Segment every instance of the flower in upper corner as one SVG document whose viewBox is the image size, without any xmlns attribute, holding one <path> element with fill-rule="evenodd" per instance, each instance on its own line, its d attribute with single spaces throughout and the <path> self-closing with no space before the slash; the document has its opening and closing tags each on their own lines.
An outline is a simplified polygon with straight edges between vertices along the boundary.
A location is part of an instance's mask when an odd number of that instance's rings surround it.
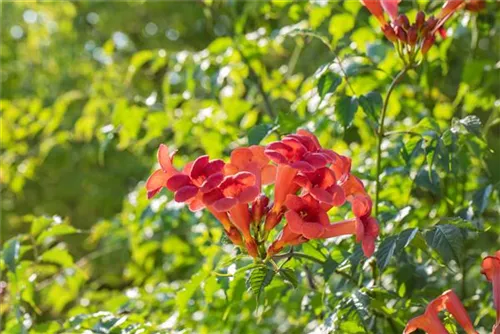
<svg viewBox="0 0 500 334">
<path fill-rule="evenodd" d="M 489 256 L 483 259 L 481 267 L 481 274 L 485 275 L 486 279 L 492 283 L 493 289 L 493 293 L 494 305 L 497 311 L 497 315 L 496 324 L 493 330 L 493 334 L 496 334 L 495 330 L 500 332 L 500 250 L 495 253 L 495 256 Z"/>
<path fill-rule="evenodd" d="M 460 324 L 467 334 L 477 333 L 473 327 L 472 323 L 462 303 L 453 290 L 447 290 L 440 296 L 429 303 L 424 314 L 410 320 L 404 330 L 403 334 L 411 333 L 419 329 L 431 334 L 444 334 L 448 332 L 442 323 L 438 315 L 439 312 L 446 309 L 457 321 Z"/>
<path fill-rule="evenodd" d="M 202 196 L 211 192 L 217 188 L 224 179 L 223 169 L 225 163 L 221 160 L 209 160 L 209 157 L 205 155 L 198 158 L 193 162 L 186 165 L 182 173 L 174 175 L 168 179 L 166 186 L 169 190 L 174 192 L 174 199 L 178 202 L 184 202 L 188 204 L 191 211 L 197 211 L 202 209 L 206 206 Z"/>
<path fill-rule="evenodd" d="M 157 169 L 148 179 L 146 183 L 147 194 L 149 199 L 155 196 L 162 188 L 167 186 L 167 181 L 173 176 L 180 172 L 173 167 L 172 162 L 175 151 L 170 154 L 167 145 L 161 144 L 158 150 L 157 154 L 157 158 L 160 165 L 160 169 Z"/>
<path fill-rule="evenodd" d="M 469 0 L 467 1 L 466 2 L 465 9 L 472 12 L 478 12 L 482 10 L 486 7 L 486 1 L 484 0 Z"/>
</svg>

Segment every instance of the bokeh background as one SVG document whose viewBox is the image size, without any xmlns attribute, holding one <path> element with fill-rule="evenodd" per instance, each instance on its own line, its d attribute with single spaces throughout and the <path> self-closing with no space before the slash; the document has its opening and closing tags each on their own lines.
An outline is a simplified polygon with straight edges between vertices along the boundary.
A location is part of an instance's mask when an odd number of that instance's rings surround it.
<svg viewBox="0 0 500 334">
<path fill-rule="evenodd" d="M 437 42 L 419 67 L 408 74 L 396 89 L 389 104 L 387 130 L 395 133 L 383 142 L 381 241 L 405 231 L 415 232 L 407 246 L 378 254 L 380 279 L 370 283 L 370 261 L 362 260 L 351 238 L 314 244 L 303 251 L 329 260 L 325 266 L 293 260 L 289 264 L 296 270 L 297 287 L 274 279 L 259 302 L 247 291 L 244 275 L 232 278 L 212 274 L 234 270 L 234 250 L 222 236 L 222 231 L 208 214 L 191 214 L 186 208 L 171 203 L 172 195 L 164 193 L 148 202 L 143 185 L 156 163 L 156 149 L 161 142 L 178 149 L 176 162 L 180 165 L 205 152 L 214 158 L 226 158 L 232 148 L 252 142 L 269 142 L 302 126 L 314 131 L 324 146 L 353 157 L 353 171 L 374 191 L 376 143 L 369 111 L 357 104 L 350 121 L 336 104 L 341 97 L 383 93 L 402 64 L 370 14 L 358 1 L 205 1 L 69 2 L 1 2 L 1 12 L 1 238 L 3 253 L 0 293 L 2 329 L 7 333 L 46 333 L 67 332 L 124 333 L 184 331 L 202 333 L 361 332 L 400 333 L 408 319 L 424 310 L 426 302 L 450 287 L 458 291 L 479 329 L 486 333 L 494 322 L 490 286 L 479 274 L 481 257 L 499 249 L 500 133 L 500 46 L 498 2 L 490 1 L 481 13 L 458 12 L 447 25 L 449 38 Z M 336 91 L 321 97 L 317 89 L 318 77 L 327 70 L 337 74 L 343 81 Z M 403 1 L 400 8 L 412 18 L 420 8 L 431 14 L 442 5 L 439 1 Z M 445 225 L 445 246 L 432 243 Z M 20 246 L 14 262 L 9 256 L 14 239 Z M 333 272 L 346 267 L 355 283 Z"/>
</svg>

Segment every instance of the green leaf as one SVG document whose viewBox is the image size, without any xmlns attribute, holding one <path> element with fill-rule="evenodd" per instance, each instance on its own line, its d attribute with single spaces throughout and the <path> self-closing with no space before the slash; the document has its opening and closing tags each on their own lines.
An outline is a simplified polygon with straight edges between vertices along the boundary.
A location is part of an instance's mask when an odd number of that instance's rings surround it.
<svg viewBox="0 0 500 334">
<path fill-rule="evenodd" d="M 396 253 L 400 252 L 411 243 L 413 239 L 414 239 L 418 232 L 418 228 L 410 228 L 412 229 L 407 229 L 400 233 L 398 237 L 398 239 L 396 243 Z"/>
<path fill-rule="evenodd" d="M 319 78 L 317 87 L 318 89 L 318 93 L 322 99 L 329 93 L 333 93 L 338 87 L 341 83 L 342 82 L 342 78 L 337 74 L 333 72 L 327 71 Z"/>
<path fill-rule="evenodd" d="M 443 259 L 447 263 L 453 260 L 460 265 L 462 261 L 461 258 L 463 247 L 463 237 L 459 228 L 455 226 L 446 224 L 436 226 L 425 234 L 425 238 L 429 246 L 435 250 Z"/>
<path fill-rule="evenodd" d="M 37 217 L 33 219 L 31 226 L 30 234 L 34 237 L 36 238 L 41 232 L 49 227 L 54 220 L 52 218 L 41 216 L 43 217 Z"/>
<path fill-rule="evenodd" d="M 80 231 L 78 230 L 72 226 L 67 224 L 59 224 L 53 226 L 49 229 L 43 232 L 39 235 L 37 239 L 37 243 L 39 243 L 49 237 L 53 237 L 77 233 Z"/>
<path fill-rule="evenodd" d="M 477 226 L 470 221 L 464 219 L 460 217 L 444 217 L 446 218 L 441 218 L 438 223 L 439 224 L 446 224 L 453 225 L 457 227 L 462 228 L 473 231 L 478 231 L 479 229 Z"/>
<path fill-rule="evenodd" d="M 263 266 L 253 270 L 250 275 L 247 281 L 247 284 L 254 295 L 259 299 L 266 286 L 270 284 L 273 278 L 274 278 L 275 272 L 267 267 Z"/>
<path fill-rule="evenodd" d="M 270 133 L 273 128 L 273 126 L 268 124 L 260 124 L 258 125 L 253 127 L 249 130 L 248 135 L 248 144 L 251 145 L 257 145 Z"/>
<path fill-rule="evenodd" d="M 16 270 L 16 266 L 19 259 L 20 251 L 20 242 L 18 238 L 17 237 L 7 241 L 4 246 L 2 251 L 3 255 L 3 259 L 6 264 L 8 268 L 11 272 L 15 272 Z"/>
<path fill-rule="evenodd" d="M 323 262 L 323 276 L 326 282 L 328 280 L 331 275 L 335 270 L 338 267 L 339 263 L 332 259 L 331 256 L 327 256 L 329 257 Z"/>
<path fill-rule="evenodd" d="M 336 105 L 336 113 L 339 120 L 341 124 L 345 129 L 350 127 L 353 121 L 356 112 L 358 108 L 358 101 L 356 97 L 345 96 L 337 100 Z"/>
<path fill-rule="evenodd" d="M 296 274 L 294 270 L 290 268 L 281 268 L 278 273 L 282 279 L 286 282 L 291 284 L 294 288 L 297 288 L 298 284 L 298 280 Z"/>
<path fill-rule="evenodd" d="M 397 236 L 390 236 L 385 238 L 379 246 L 375 254 L 375 258 L 377 259 L 377 263 L 380 270 L 384 270 L 387 266 L 396 249 L 397 240 Z"/>
<path fill-rule="evenodd" d="M 373 91 L 363 95 L 359 99 L 359 103 L 363 110 L 366 115 L 370 118 L 378 125 L 379 114 L 382 107 L 382 96 L 377 92 Z"/>
<path fill-rule="evenodd" d="M 188 305 L 189 301 L 193 296 L 196 291 L 200 288 L 201 284 L 205 279 L 207 277 L 207 273 L 203 271 L 200 271 L 193 276 L 190 281 L 184 284 L 184 289 L 177 293 L 175 301 L 176 306 L 178 313 L 183 313 Z"/>
<path fill-rule="evenodd" d="M 67 267 L 71 267 L 73 264 L 73 258 L 66 249 L 55 247 L 45 252 L 40 256 L 40 260 L 44 262 L 53 263 L 58 264 L 65 268 Z"/>
<path fill-rule="evenodd" d="M 460 129 L 462 126 L 468 132 L 479 137 L 481 137 L 481 129 L 482 125 L 481 121 L 477 116 L 473 115 L 469 115 L 462 119 L 458 120 L 454 119 L 452 123 L 452 129 L 450 129 L 454 132 L 461 132 Z"/>
<path fill-rule="evenodd" d="M 478 214 L 482 214 L 486 209 L 488 207 L 489 199 L 493 189 L 493 187 L 491 184 L 476 192 L 473 197 L 473 204 L 476 208 L 478 212 Z"/>
</svg>

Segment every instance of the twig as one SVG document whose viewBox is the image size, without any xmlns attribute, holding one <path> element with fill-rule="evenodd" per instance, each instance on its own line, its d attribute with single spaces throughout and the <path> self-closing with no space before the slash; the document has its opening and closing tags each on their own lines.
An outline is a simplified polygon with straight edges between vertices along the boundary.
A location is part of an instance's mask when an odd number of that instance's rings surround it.
<svg viewBox="0 0 500 334">
<path fill-rule="evenodd" d="M 376 173 L 376 180 L 375 203 L 375 217 L 378 218 L 379 208 L 380 179 L 381 169 L 381 158 L 382 153 L 381 151 L 382 141 L 384 137 L 384 123 L 390 97 L 396 85 L 407 72 L 411 67 L 406 65 L 397 75 L 393 80 L 390 85 L 385 98 L 382 109 L 379 122 L 379 127 L 377 135 L 378 139 L 377 148 Z"/>
</svg>

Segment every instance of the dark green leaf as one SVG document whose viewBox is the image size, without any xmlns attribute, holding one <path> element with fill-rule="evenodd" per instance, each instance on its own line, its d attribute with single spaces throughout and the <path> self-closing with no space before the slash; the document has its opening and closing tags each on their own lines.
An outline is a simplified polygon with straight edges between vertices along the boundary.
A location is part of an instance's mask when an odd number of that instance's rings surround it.
<svg viewBox="0 0 500 334">
<path fill-rule="evenodd" d="M 417 234 L 419 229 L 415 228 L 410 228 L 412 229 L 407 229 L 400 233 L 397 240 L 396 244 L 396 248 L 395 252 L 398 253 L 400 252 L 406 247 L 410 244 Z"/>
<path fill-rule="evenodd" d="M 338 263 L 329 256 L 323 264 L 323 276 L 326 282 L 328 280 L 331 275 L 335 270 L 338 266 Z"/>
<path fill-rule="evenodd" d="M 342 82 L 342 78 L 337 74 L 333 72 L 327 71 L 319 78 L 317 87 L 318 89 L 318 93 L 322 99 L 324 98 L 326 94 L 334 92 L 341 83 Z"/>
<path fill-rule="evenodd" d="M 385 238 L 379 246 L 375 254 L 375 258 L 377 259 L 377 263 L 379 268 L 381 271 L 385 269 L 394 253 L 396 249 L 397 237 L 398 236 L 390 236 Z"/>
<path fill-rule="evenodd" d="M 365 114 L 369 117 L 378 125 L 379 114 L 383 103 L 381 95 L 377 92 L 373 91 L 367 94 L 363 95 L 359 98 L 359 103 L 363 110 Z"/>
<path fill-rule="evenodd" d="M 20 242 L 18 238 L 17 237 L 7 241 L 4 246 L 2 251 L 3 255 L 3 259 L 6 264 L 8 268 L 11 272 L 15 272 L 16 270 L 16 266 L 19 258 L 20 250 Z"/>
<path fill-rule="evenodd" d="M 478 214 L 482 214 L 486 209 L 488 207 L 489 199 L 493 189 L 493 187 L 491 184 L 481 189 L 475 193 L 473 199 L 473 203 L 477 210 Z"/>
<path fill-rule="evenodd" d="M 429 246 L 435 250 L 443 259 L 447 263 L 453 260 L 460 265 L 461 263 L 461 258 L 463 247 L 463 236 L 458 227 L 446 224 L 436 226 L 424 235 Z"/>
<path fill-rule="evenodd" d="M 340 123 L 344 128 L 349 128 L 353 122 L 354 116 L 358 108 L 358 101 L 356 97 L 344 96 L 337 100 L 336 105 L 336 113 Z"/>
<path fill-rule="evenodd" d="M 271 126 L 273 125 L 265 124 L 260 124 L 251 128 L 248 133 L 248 144 L 251 145 L 258 145 L 270 132 L 273 127 Z"/>
<path fill-rule="evenodd" d="M 456 130 L 454 131 L 460 130 L 460 126 L 464 127 L 466 131 L 479 137 L 481 136 L 481 128 L 482 126 L 481 121 L 477 116 L 473 115 L 469 115 L 462 119 L 458 120 L 459 121 L 454 120 L 453 123 L 452 129 Z"/>
<path fill-rule="evenodd" d="M 473 231 L 479 231 L 478 227 L 468 220 L 466 220 L 460 217 L 449 217 L 447 218 L 442 218 L 439 220 L 439 224 L 447 224 Z"/>
<path fill-rule="evenodd" d="M 282 277 L 284 281 L 290 283 L 295 289 L 298 285 L 298 280 L 294 270 L 290 268 L 283 268 L 279 270 L 278 274 Z"/>
<path fill-rule="evenodd" d="M 251 272 L 249 277 L 247 281 L 247 284 L 254 295 L 259 299 L 266 286 L 270 284 L 273 278 L 274 278 L 275 272 L 267 267 L 262 266 L 255 269 Z"/>
</svg>

